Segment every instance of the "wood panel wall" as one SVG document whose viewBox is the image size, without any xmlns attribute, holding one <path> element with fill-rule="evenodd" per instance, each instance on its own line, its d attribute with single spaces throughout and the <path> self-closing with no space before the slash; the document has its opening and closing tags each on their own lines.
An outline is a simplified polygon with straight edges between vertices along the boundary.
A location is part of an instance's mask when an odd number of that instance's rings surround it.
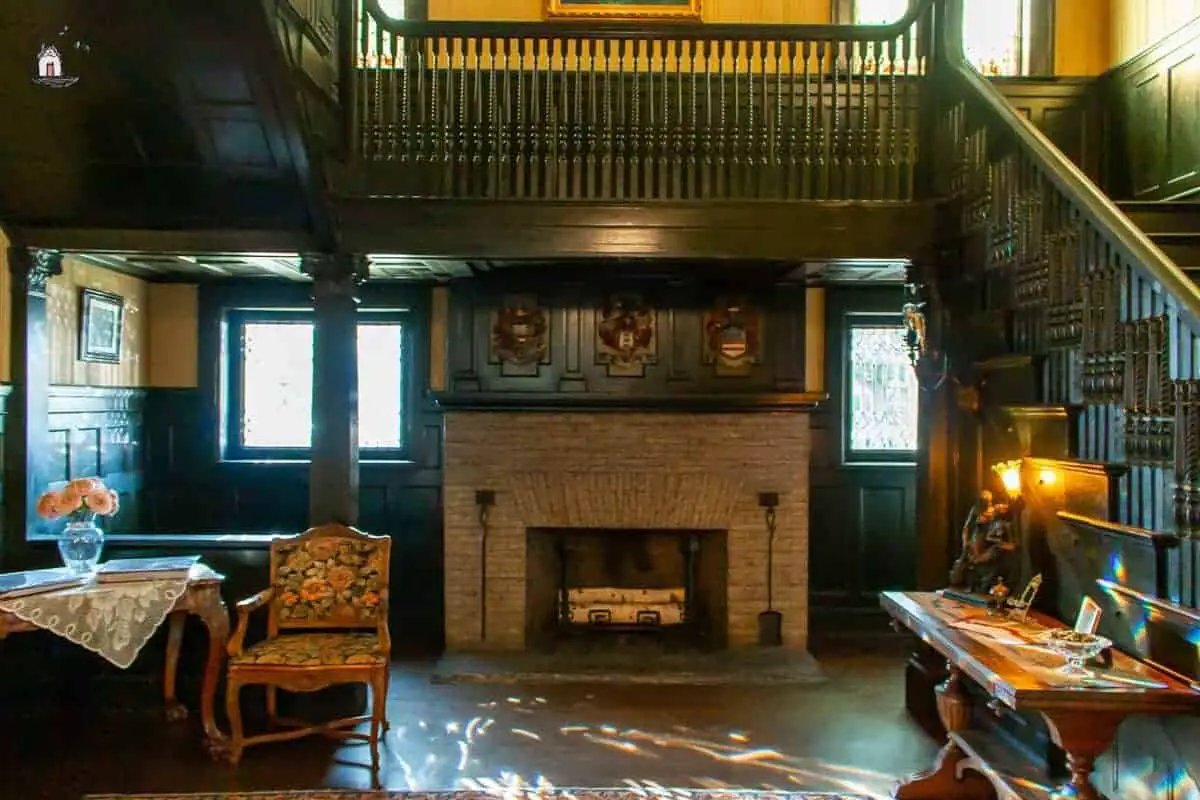
<svg viewBox="0 0 1200 800">
<path fill-rule="evenodd" d="M 1195 199 L 1200 191 L 1200 26 L 1200 19 L 1196 19 L 1165 38 L 1156 42 L 1106 75 L 1104 87 L 1108 141 L 1106 189 L 1117 198 L 1145 200 Z"/>
<path fill-rule="evenodd" d="M 1141 51 L 1155 44 L 1174 31 L 1200 15 L 1200 0 L 1111 0 L 1110 53 L 1110 67 L 1131 59 Z M 1066 0 L 1066 4 L 1104 5 L 1099 3 L 1090 3 L 1086 0 Z M 1058 0 L 1060 6 L 1064 5 L 1064 0 Z"/>
</svg>

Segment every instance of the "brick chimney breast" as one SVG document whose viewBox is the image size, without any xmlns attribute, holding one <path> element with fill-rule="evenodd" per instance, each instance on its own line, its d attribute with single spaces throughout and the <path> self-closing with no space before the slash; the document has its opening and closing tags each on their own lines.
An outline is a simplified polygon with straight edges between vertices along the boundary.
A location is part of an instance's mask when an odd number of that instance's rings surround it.
<svg viewBox="0 0 1200 800">
<path fill-rule="evenodd" d="M 618 410 L 589 412 L 447 411 L 444 416 L 444 532 L 446 640 L 448 650 L 523 650 L 526 636 L 527 531 L 540 528 L 723 530 L 727 534 L 728 568 L 726 583 L 727 630 L 730 647 L 756 643 L 758 613 L 766 608 L 767 531 L 758 492 L 779 492 L 774 560 L 774 607 L 784 614 L 784 645 L 804 650 L 807 645 L 809 415 L 789 412 L 687 413 Z M 482 536 L 475 490 L 494 489 L 497 499 L 488 516 L 486 639 L 480 640 Z"/>
</svg>

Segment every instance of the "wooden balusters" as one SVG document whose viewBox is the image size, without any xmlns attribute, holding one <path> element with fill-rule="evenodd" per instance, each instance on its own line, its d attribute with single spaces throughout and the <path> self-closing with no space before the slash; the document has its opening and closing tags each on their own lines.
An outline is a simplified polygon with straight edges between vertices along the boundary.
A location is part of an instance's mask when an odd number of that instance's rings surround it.
<svg viewBox="0 0 1200 800">
<path fill-rule="evenodd" d="M 910 200 L 914 184 L 918 72 L 910 34 L 886 41 L 789 38 L 784 27 L 740 35 L 727 29 L 709 39 L 705 29 L 619 32 L 533 24 L 408 23 L 374 19 L 364 7 L 353 96 L 360 129 L 350 148 L 355 159 L 388 163 L 386 192 L 408 196 L 574 200 L 848 199 L 853 200 Z"/>
</svg>

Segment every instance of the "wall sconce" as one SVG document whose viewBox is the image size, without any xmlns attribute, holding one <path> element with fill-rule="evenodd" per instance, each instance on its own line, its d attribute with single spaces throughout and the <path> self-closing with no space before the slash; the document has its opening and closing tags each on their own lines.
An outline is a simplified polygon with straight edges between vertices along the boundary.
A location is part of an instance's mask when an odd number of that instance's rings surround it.
<svg viewBox="0 0 1200 800">
<path fill-rule="evenodd" d="M 997 463 L 991 468 L 999 477 L 1002 485 L 1009 498 L 1013 500 L 1019 499 L 1021 495 L 1021 461 L 1017 459 Z"/>
</svg>

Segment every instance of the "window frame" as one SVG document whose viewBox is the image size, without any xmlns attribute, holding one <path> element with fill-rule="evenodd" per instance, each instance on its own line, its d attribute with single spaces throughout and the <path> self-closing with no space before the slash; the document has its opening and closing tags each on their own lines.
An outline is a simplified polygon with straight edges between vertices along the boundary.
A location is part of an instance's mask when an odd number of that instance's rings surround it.
<svg viewBox="0 0 1200 800">
<path fill-rule="evenodd" d="M 994 76 L 1000 78 L 1045 77 L 1054 76 L 1055 54 L 1054 50 L 1055 32 L 1055 0 L 1029 0 L 1029 31 L 1028 40 L 1022 39 L 1019 60 L 1026 71 L 1010 76 Z M 834 24 L 856 25 L 857 9 L 857 0 L 832 0 L 831 18 Z"/>
<path fill-rule="evenodd" d="M 919 439 L 920 409 L 918 386 L 918 446 L 911 450 L 872 450 L 856 449 L 851 446 L 853 391 L 853 364 L 851 358 L 852 336 L 854 328 L 895 327 L 898 341 L 903 333 L 903 316 L 897 312 L 852 311 L 844 313 L 842 328 L 842 423 L 841 438 L 842 460 L 844 464 L 859 466 L 864 465 L 910 467 L 916 464 L 920 445 Z"/>
<path fill-rule="evenodd" d="M 243 331 L 248 324 L 316 323 L 315 314 L 311 308 L 238 307 L 224 309 L 221 317 L 219 417 L 219 461 L 235 463 L 290 462 L 311 463 L 312 447 L 292 448 L 246 446 L 242 440 L 242 416 L 244 412 L 244 360 L 241 355 Z M 356 326 L 379 324 L 400 326 L 401 342 L 400 394 L 401 398 L 400 448 L 360 448 L 360 462 L 407 462 L 411 459 L 414 437 L 415 400 L 412 389 L 413 381 L 414 328 L 412 311 L 406 308 L 359 307 Z"/>
</svg>

